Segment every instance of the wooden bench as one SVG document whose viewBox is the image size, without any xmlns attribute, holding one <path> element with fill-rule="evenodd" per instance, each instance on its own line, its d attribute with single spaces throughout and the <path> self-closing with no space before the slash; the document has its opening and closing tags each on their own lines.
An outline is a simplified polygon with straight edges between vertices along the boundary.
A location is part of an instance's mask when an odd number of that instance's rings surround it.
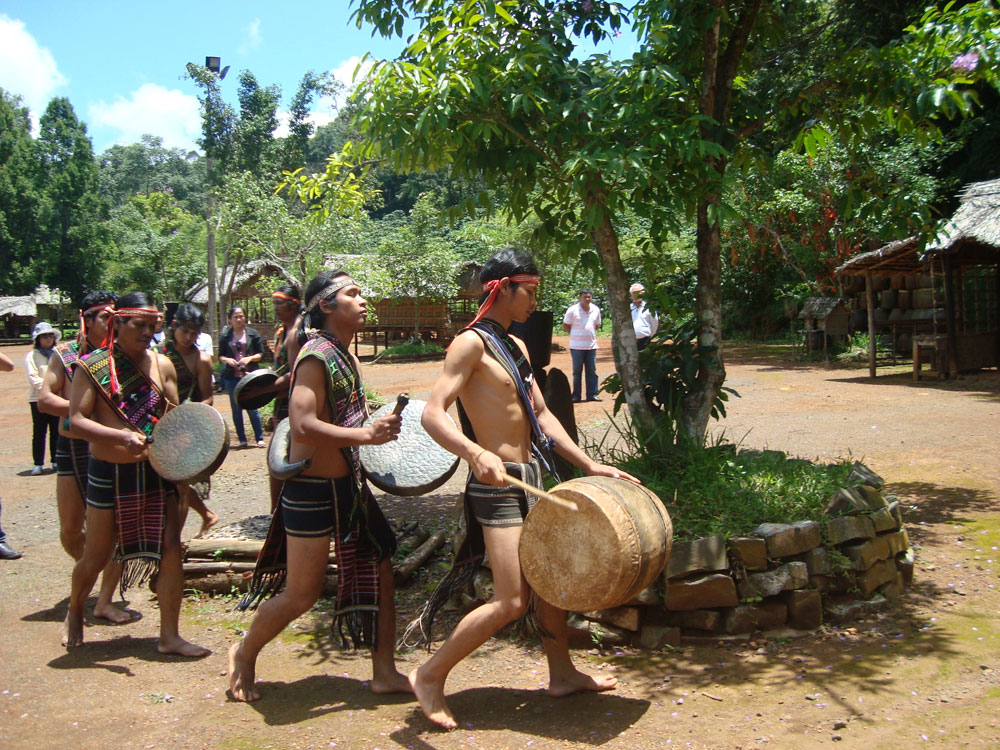
<svg viewBox="0 0 1000 750">
<path fill-rule="evenodd" d="M 930 364 L 937 373 L 938 378 L 944 377 L 947 351 L 947 339 L 945 335 L 921 334 L 912 336 L 913 372 L 913 378 L 915 382 L 919 382 L 922 362 L 922 350 L 930 350 L 931 354 Z"/>
</svg>

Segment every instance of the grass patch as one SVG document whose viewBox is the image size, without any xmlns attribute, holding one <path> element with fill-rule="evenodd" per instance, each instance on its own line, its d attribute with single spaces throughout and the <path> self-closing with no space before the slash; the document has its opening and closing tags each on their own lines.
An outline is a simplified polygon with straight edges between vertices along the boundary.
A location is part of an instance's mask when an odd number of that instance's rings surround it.
<svg viewBox="0 0 1000 750">
<path fill-rule="evenodd" d="M 839 362 L 868 362 L 870 339 L 867 333 L 856 332 L 851 335 L 849 344 L 841 351 L 835 354 L 835 359 Z M 892 356 L 891 346 L 887 344 L 885 335 L 876 337 L 876 358 L 883 359 Z"/>
<path fill-rule="evenodd" d="M 801 459 L 788 458 L 779 451 L 737 450 L 736 446 L 720 444 L 703 448 L 678 446 L 658 454 L 651 451 L 624 450 L 620 447 L 603 454 L 602 460 L 625 469 L 637 477 L 662 500 L 672 519 L 675 540 L 690 540 L 719 533 L 729 536 L 747 535 L 761 523 L 791 523 L 805 520 L 822 521 L 826 505 L 834 492 L 847 485 L 853 462 L 844 460 L 834 464 L 817 464 Z"/>
<path fill-rule="evenodd" d="M 445 350 L 441 347 L 437 345 L 421 341 L 413 341 L 411 340 L 384 350 L 382 354 L 378 355 L 377 359 L 381 360 L 388 359 L 388 360 L 412 357 L 421 357 L 444 356 Z"/>
</svg>

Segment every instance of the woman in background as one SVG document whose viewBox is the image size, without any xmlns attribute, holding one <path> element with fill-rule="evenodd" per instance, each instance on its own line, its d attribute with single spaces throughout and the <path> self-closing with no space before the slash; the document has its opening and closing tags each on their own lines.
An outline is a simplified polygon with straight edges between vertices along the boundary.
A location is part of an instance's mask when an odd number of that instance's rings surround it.
<svg viewBox="0 0 1000 750">
<path fill-rule="evenodd" d="M 36 324 L 32 332 L 35 347 L 26 355 L 25 364 L 29 385 L 29 403 L 31 411 L 33 427 L 32 448 L 34 466 L 30 474 L 37 475 L 43 473 L 46 436 L 48 432 L 49 442 L 50 460 L 54 472 L 55 468 L 56 443 L 58 435 L 58 416 L 42 413 L 37 406 L 48 363 L 60 334 L 47 322 L 42 321 Z"/>
<path fill-rule="evenodd" d="M 235 306 L 230 309 L 228 318 L 229 324 L 219 341 L 219 360 L 224 366 L 222 380 L 230 399 L 233 421 L 240 447 L 244 448 L 248 446 L 241 407 L 237 404 L 234 393 L 237 384 L 244 375 L 256 369 L 263 358 L 263 342 L 259 333 L 247 324 L 247 314 L 241 306 Z M 248 412 L 258 447 L 265 447 L 261 420 L 257 409 L 249 409 Z"/>
</svg>

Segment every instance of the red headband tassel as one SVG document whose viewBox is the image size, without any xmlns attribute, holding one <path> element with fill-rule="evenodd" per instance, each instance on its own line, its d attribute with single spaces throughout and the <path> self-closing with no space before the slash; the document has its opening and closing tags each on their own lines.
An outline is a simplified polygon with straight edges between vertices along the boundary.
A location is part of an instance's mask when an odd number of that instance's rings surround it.
<svg viewBox="0 0 1000 750">
<path fill-rule="evenodd" d="M 538 283 L 541 276 L 528 274 L 517 274 L 510 277 L 504 277 L 498 280 L 491 280 L 483 284 L 483 290 L 490 293 L 479 308 L 476 317 L 470 322 L 469 326 L 473 325 L 481 320 L 486 314 L 489 309 L 494 303 L 499 292 L 500 287 L 504 281 L 515 283 Z"/>
</svg>

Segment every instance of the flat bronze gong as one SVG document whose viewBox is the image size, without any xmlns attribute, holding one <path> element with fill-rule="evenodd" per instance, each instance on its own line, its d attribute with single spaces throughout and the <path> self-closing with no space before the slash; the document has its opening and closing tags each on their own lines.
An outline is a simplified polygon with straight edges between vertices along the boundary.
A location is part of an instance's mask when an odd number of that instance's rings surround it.
<svg viewBox="0 0 1000 750">
<path fill-rule="evenodd" d="M 155 472 L 168 481 L 184 484 L 190 484 L 205 480 L 221 466 L 228 452 L 229 436 L 227 424 L 220 413 L 212 406 L 199 402 L 185 402 L 165 414 L 154 427 L 148 449 L 149 460 Z"/>
<path fill-rule="evenodd" d="M 421 425 L 421 417 L 426 401 L 411 399 L 401 413 L 401 431 L 398 439 L 381 445 L 361 445 L 360 450 L 362 467 L 373 485 L 385 492 L 401 496 L 413 496 L 431 492 L 446 482 L 455 472 L 460 459 L 436 443 Z M 364 424 L 369 425 L 376 419 L 389 414 L 397 407 L 396 402 L 390 402 L 372 414 Z"/>
</svg>

